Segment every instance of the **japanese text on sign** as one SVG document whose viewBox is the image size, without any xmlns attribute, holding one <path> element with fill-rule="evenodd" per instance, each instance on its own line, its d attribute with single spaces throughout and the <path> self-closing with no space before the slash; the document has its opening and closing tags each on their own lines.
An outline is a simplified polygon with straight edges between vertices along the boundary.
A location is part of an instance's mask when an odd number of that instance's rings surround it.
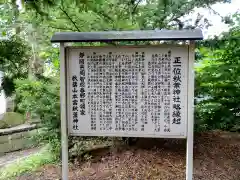
<svg viewBox="0 0 240 180">
<path fill-rule="evenodd" d="M 179 47 L 163 48 L 159 47 L 147 48 L 130 48 L 87 48 L 81 49 L 75 48 L 69 49 L 68 70 L 69 75 L 68 80 L 72 85 L 68 95 L 69 108 L 68 112 L 69 116 L 69 134 L 90 135 L 135 136 L 148 137 L 167 136 L 171 135 L 182 136 L 186 136 L 187 110 L 187 82 L 188 52 L 186 47 Z"/>
</svg>

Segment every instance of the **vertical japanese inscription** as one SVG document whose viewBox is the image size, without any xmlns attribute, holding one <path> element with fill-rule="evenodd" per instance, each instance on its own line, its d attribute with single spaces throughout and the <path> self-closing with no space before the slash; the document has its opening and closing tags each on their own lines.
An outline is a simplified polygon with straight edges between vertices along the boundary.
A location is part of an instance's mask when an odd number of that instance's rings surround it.
<svg viewBox="0 0 240 180">
<path fill-rule="evenodd" d="M 145 98 L 147 97 L 147 88 L 146 83 L 145 60 L 146 62 L 145 56 L 145 52 L 142 52 L 138 57 L 136 53 L 136 56 L 135 56 L 137 63 L 138 61 L 139 74 L 138 78 L 139 84 L 139 96 L 140 102 L 137 103 L 141 103 L 137 105 L 140 106 L 140 109 L 138 113 L 140 113 L 139 118 L 140 118 L 141 126 L 141 131 L 145 132 L 145 126 L 148 124 L 147 119 L 147 103 Z"/>
<path fill-rule="evenodd" d="M 73 75 L 71 81 L 72 79 L 72 118 L 73 120 L 72 125 L 73 123 L 73 128 L 74 130 L 78 130 L 78 108 L 79 110 L 78 105 L 78 79 L 76 75 Z"/>
<path fill-rule="evenodd" d="M 133 54 L 116 54 L 114 57 L 114 65 L 115 73 L 114 71 L 115 85 L 115 106 L 116 110 L 115 125 L 115 130 L 118 131 L 137 131 L 137 125 L 138 121 L 137 116 L 137 98 L 138 76 L 138 58 L 142 57 L 138 54 L 140 53 L 136 52 Z"/>
<path fill-rule="evenodd" d="M 161 124 L 165 126 L 163 127 L 162 127 L 164 132 L 170 132 L 170 91 L 171 63 L 171 51 L 166 52 L 168 53 L 156 54 L 152 54 L 151 57 L 152 57 L 150 61 L 148 61 L 148 96 L 144 98 L 147 100 L 148 104 L 148 113 L 150 113 L 151 120 L 155 127 L 154 131 L 156 132 L 160 132 L 161 130 Z M 163 119 L 160 118 L 163 117 Z M 163 121 L 164 123 L 161 122 Z"/>
<path fill-rule="evenodd" d="M 97 111 L 97 104 L 99 100 L 98 101 L 97 90 L 97 86 L 98 84 L 96 79 L 98 75 L 97 72 L 97 63 L 98 63 L 96 58 L 94 53 L 94 55 L 87 55 L 87 63 L 88 75 L 87 73 L 88 79 L 87 85 L 88 91 L 88 113 L 90 116 L 91 129 L 92 131 L 96 131 L 96 125 L 97 117 L 96 119 Z"/>
<path fill-rule="evenodd" d="M 87 62 L 88 74 L 87 72 L 88 80 L 87 84 L 88 92 L 88 113 L 90 116 L 91 126 L 91 130 L 96 130 L 105 131 L 113 129 L 112 124 L 112 83 L 113 64 L 112 53 L 110 52 L 107 54 L 98 54 L 95 52 L 87 55 Z M 99 125 L 99 129 L 97 129 L 97 122 Z"/>
<path fill-rule="evenodd" d="M 163 85 L 164 89 L 163 94 L 163 107 L 164 115 L 163 113 L 164 121 L 164 132 L 169 132 L 171 131 L 170 126 L 170 100 L 171 102 L 170 95 L 170 91 L 171 85 L 170 87 L 171 77 L 171 51 L 169 50 L 164 56 L 162 59 L 164 59 L 162 68 L 163 72 Z"/>
<path fill-rule="evenodd" d="M 80 104 L 79 103 L 80 115 L 82 116 L 86 115 L 85 99 L 86 95 L 85 90 L 85 69 L 84 65 L 85 65 L 84 57 L 84 53 L 82 52 L 80 52 L 79 55 L 79 78 L 80 76 L 79 81 L 80 79 L 79 86 L 80 88 L 79 92 L 79 96 Z"/>
<path fill-rule="evenodd" d="M 181 90 L 182 76 L 181 78 L 182 72 L 182 66 L 181 57 L 174 57 L 173 66 L 173 85 L 173 103 L 172 120 L 172 124 L 181 124 L 181 97 L 180 99 Z"/>
</svg>

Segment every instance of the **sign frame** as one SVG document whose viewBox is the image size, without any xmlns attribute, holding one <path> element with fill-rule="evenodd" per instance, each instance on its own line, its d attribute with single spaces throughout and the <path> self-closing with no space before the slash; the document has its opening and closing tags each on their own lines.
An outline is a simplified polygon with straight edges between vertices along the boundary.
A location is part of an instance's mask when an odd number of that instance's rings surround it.
<svg viewBox="0 0 240 180">
<path fill-rule="evenodd" d="M 194 40 L 202 40 L 203 38 L 201 30 L 162 30 L 160 31 L 130 31 L 90 32 L 75 32 L 57 33 L 52 37 L 51 41 L 54 43 L 60 43 L 60 92 L 61 114 L 61 128 L 62 168 L 62 180 L 68 180 L 68 146 L 67 113 L 67 104 L 68 106 L 67 97 L 67 55 L 65 43 L 70 42 L 101 42 L 124 41 L 135 41 L 170 40 L 189 40 L 190 42 L 188 46 L 188 82 L 187 95 L 188 93 L 187 106 L 188 111 L 187 114 L 187 125 L 186 134 L 187 132 L 186 141 L 186 180 L 193 180 L 193 145 L 194 123 L 194 61 L 195 57 L 194 50 Z"/>
</svg>

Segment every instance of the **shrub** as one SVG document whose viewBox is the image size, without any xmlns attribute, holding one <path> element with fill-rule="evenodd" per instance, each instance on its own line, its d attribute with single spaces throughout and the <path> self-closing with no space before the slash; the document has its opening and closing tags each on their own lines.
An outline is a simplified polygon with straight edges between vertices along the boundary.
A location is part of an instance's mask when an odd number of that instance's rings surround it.
<svg viewBox="0 0 240 180">
<path fill-rule="evenodd" d="M 217 41 L 218 45 L 217 47 L 211 47 L 207 48 L 201 47 L 202 59 L 196 69 L 196 81 L 195 86 L 196 102 L 196 118 L 197 128 L 210 130 L 213 129 L 220 129 L 229 131 L 236 131 L 240 129 L 240 105 L 239 107 L 240 101 L 240 58 L 239 54 L 240 54 L 240 26 L 231 29 L 222 39 Z"/>
<path fill-rule="evenodd" d="M 47 144 L 51 144 L 52 149 L 55 153 L 53 154 L 59 154 L 60 146 L 60 108 L 59 85 L 59 78 L 54 78 L 50 80 L 30 80 L 26 79 L 16 80 L 15 85 L 16 83 L 16 98 L 18 102 L 18 107 L 20 111 L 25 113 L 30 111 L 32 118 L 39 117 L 41 121 L 42 129 L 38 132 L 40 132 L 34 139 L 39 143 Z"/>
</svg>

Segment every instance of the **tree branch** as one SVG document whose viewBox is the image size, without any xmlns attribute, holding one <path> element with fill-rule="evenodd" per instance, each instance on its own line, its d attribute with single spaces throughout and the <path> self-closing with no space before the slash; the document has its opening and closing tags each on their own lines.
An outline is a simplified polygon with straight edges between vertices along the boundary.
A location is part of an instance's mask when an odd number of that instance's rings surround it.
<svg viewBox="0 0 240 180">
<path fill-rule="evenodd" d="M 92 9 L 94 13 L 95 11 L 95 13 L 100 15 L 112 22 L 114 22 L 114 21 L 110 16 L 106 14 L 102 11 L 100 11 L 94 8 L 95 9 Z"/>
<path fill-rule="evenodd" d="M 166 19 L 168 15 L 166 13 L 167 6 L 167 2 L 166 1 L 162 1 L 164 2 L 164 9 L 163 16 L 164 17 L 160 18 L 159 23 L 159 27 L 161 30 L 164 26 L 163 23 L 165 19 Z"/>
<path fill-rule="evenodd" d="M 50 25 L 47 26 L 55 29 L 64 30 L 69 30 L 74 31 L 74 29 L 72 28 L 61 27 L 57 27 Z"/>
<path fill-rule="evenodd" d="M 180 13 L 178 15 L 174 14 L 172 16 L 169 21 L 174 21 L 174 19 L 178 19 L 191 11 L 194 7 L 192 2 L 185 2 L 187 3 L 183 3 L 177 7 L 179 8 L 178 9 Z"/>
<path fill-rule="evenodd" d="M 80 31 L 80 30 L 77 25 L 76 22 L 73 21 L 73 20 L 68 14 L 61 6 L 60 9 L 63 13 L 64 13 L 74 26 L 77 30 L 79 33 Z"/>
<path fill-rule="evenodd" d="M 183 22 L 178 19 L 179 18 L 174 18 L 173 21 L 175 21 L 178 25 L 179 30 L 182 30 L 184 26 Z"/>
<path fill-rule="evenodd" d="M 139 4 L 142 0 L 139 0 L 135 5 L 133 8 L 132 13 L 133 14 L 134 14 Z"/>
<path fill-rule="evenodd" d="M 212 8 L 210 7 L 212 6 L 207 6 L 212 12 L 213 10 L 213 13 L 219 16 L 223 19 L 225 18 L 219 14 L 221 13 L 219 13 Z"/>
</svg>

